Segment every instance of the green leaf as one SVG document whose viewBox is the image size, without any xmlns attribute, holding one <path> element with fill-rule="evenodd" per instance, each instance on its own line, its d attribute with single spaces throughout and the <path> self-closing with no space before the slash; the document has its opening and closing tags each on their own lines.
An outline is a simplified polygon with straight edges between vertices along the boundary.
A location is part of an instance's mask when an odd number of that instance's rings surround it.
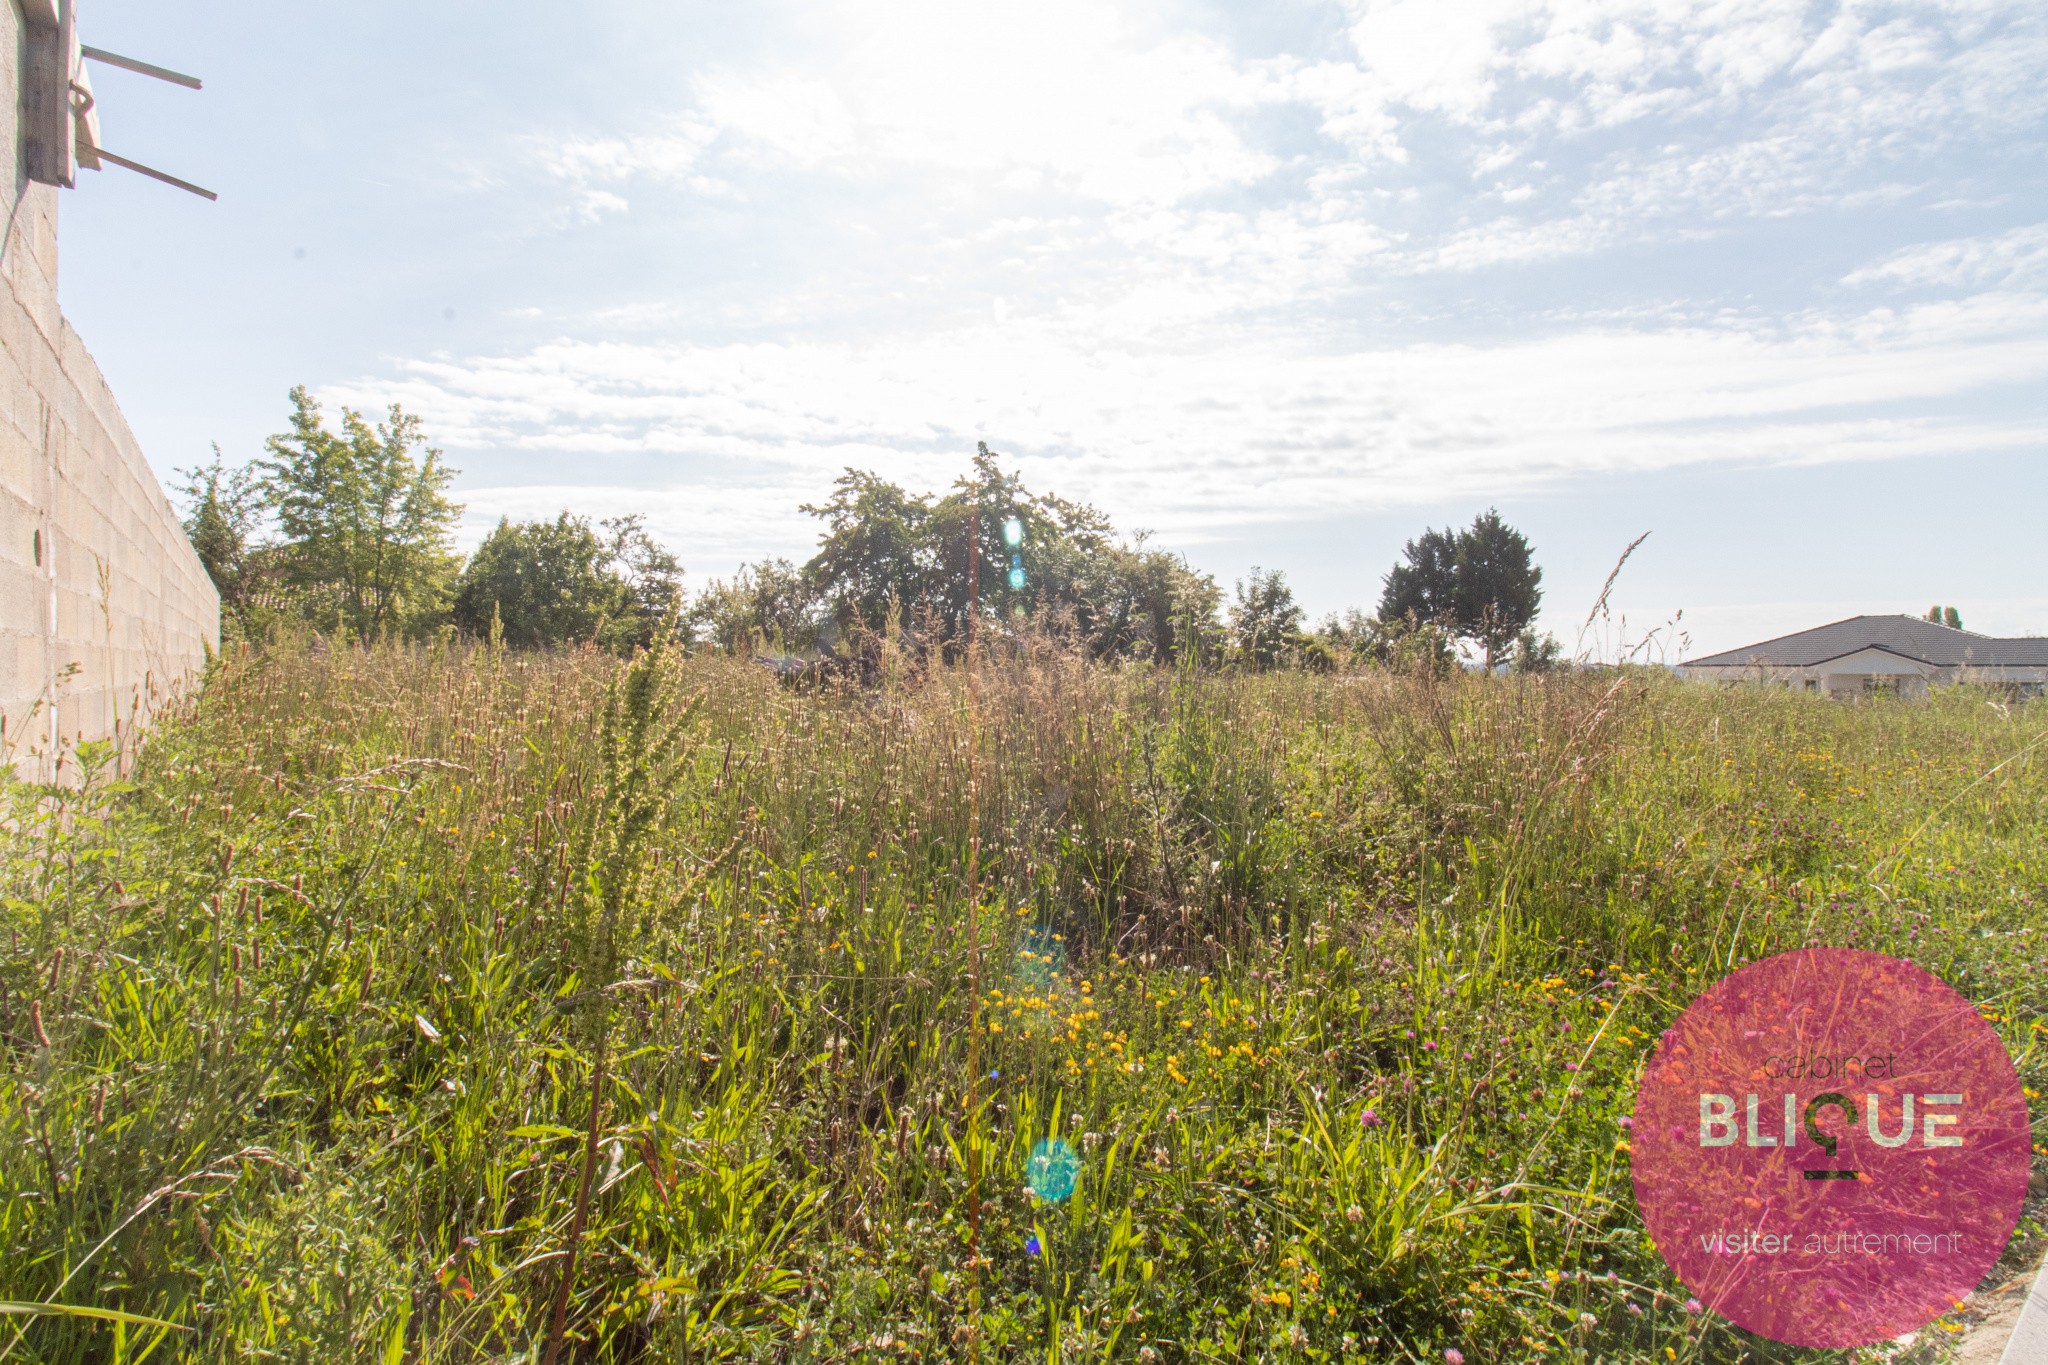
<svg viewBox="0 0 2048 1365">
<path fill-rule="evenodd" d="M 147 1316 L 109 1309 L 78 1305 L 49 1303 L 26 1303 L 0 1300 L 0 1315 L 32 1316 L 51 1315 L 82 1317 L 178 1331 L 191 1331 L 191 1328 Z"/>
<path fill-rule="evenodd" d="M 523 1139 L 544 1139 L 557 1140 L 563 1138 L 572 1138 L 580 1136 L 575 1130 L 557 1125 L 547 1124 L 531 1124 L 512 1129 L 507 1136 Z"/>
</svg>

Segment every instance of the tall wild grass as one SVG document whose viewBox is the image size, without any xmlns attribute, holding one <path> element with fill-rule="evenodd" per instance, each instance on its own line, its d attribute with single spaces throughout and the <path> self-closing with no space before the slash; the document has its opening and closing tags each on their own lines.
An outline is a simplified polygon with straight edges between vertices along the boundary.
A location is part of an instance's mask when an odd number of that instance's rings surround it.
<svg viewBox="0 0 2048 1365">
<path fill-rule="evenodd" d="M 1767 1346 L 1687 1309 L 1633 1214 L 1624 1117 L 1648 1043 L 1695 992 L 1740 962 L 1804 943 L 1856 944 L 1914 958 L 1984 1004 L 2037 1092 L 2045 1081 L 2048 712 L 1956 690 L 1926 705 L 1849 705 L 1609 671 L 1536 679 L 1210 674 L 1094 666 L 1045 644 L 964 671 L 890 658 L 873 688 L 792 688 L 730 659 L 319 645 L 232 654 L 124 778 L 92 748 L 73 786 L 5 788 L 0 943 L 0 1354 L 19 1361 L 981 1360 L 1644 1361 L 1843 1359 Z"/>
</svg>

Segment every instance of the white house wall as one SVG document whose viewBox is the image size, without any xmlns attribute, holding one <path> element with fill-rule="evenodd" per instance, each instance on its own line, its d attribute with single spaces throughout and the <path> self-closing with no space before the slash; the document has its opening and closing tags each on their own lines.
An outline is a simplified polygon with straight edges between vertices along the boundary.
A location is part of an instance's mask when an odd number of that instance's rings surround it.
<svg viewBox="0 0 2048 1365">
<path fill-rule="evenodd" d="M 16 3 L 0 1 L 0 165 L 14 196 L 0 252 L 0 726 L 5 728 L 0 757 L 24 777 L 50 777 L 54 749 L 80 741 L 126 736 L 194 675 L 218 640 L 218 597 L 94 361 L 59 310 L 56 284 L 58 191 L 24 176 L 20 135 L 22 14 Z"/>
</svg>

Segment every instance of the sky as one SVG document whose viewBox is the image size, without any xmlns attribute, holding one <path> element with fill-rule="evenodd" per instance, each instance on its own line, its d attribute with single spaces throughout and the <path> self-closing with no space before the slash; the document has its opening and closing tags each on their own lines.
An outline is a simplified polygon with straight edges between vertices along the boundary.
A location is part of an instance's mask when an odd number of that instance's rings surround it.
<svg viewBox="0 0 2048 1365">
<path fill-rule="evenodd" d="M 643 514 L 700 585 L 762 556 L 807 557 L 816 527 L 800 510 L 852 466 L 925 490 L 948 486 L 983 439 L 1034 487 L 1089 501 L 1229 584 L 1256 565 L 1284 569 L 1311 615 L 1373 603 L 1406 539 L 1494 507 L 1529 535 L 1545 573 L 1544 624 L 1572 648 L 1639 641 L 1671 661 L 1853 614 L 1956 605 L 1973 630 L 2048 634 L 2048 9 L 2035 0 L 1803 3 L 1792 0 L 904 0 L 900 3 L 452 0 L 251 3 L 79 0 L 82 41 L 203 77 L 202 93 L 99 66 L 92 71 L 106 148 L 219 191 L 211 204 L 118 169 L 84 173 L 62 202 L 61 297 L 159 472 L 257 456 L 302 383 L 330 407 L 416 410 L 456 468 L 467 545 L 503 516 Z M 1623 548 L 1646 531 L 1591 634 L 1584 619 Z"/>
</svg>

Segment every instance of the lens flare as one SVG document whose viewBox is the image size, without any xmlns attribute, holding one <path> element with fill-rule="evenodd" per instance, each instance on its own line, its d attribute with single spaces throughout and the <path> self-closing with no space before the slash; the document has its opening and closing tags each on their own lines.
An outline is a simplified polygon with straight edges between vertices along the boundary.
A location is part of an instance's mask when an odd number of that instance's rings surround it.
<svg viewBox="0 0 2048 1365">
<path fill-rule="evenodd" d="M 1038 1197 L 1052 1203 L 1063 1203 L 1070 1197 L 1077 1183 L 1080 1170 L 1080 1157 L 1066 1140 L 1054 1137 L 1042 1140 L 1035 1144 L 1028 1159 L 1026 1171 L 1028 1184 Z"/>
<path fill-rule="evenodd" d="M 1047 925 L 1033 925 L 1020 932 L 1014 970 L 1018 983 L 1034 991 L 1042 991 L 1060 981 L 1064 968 L 1065 950 L 1063 937 Z"/>
<path fill-rule="evenodd" d="M 1021 545 L 1023 537 L 1023 526 L 1020 519 L 1014 516 L 1005 520 L 1002 530 L 1004 541 L 1013 548 Z"/>
</svg>

